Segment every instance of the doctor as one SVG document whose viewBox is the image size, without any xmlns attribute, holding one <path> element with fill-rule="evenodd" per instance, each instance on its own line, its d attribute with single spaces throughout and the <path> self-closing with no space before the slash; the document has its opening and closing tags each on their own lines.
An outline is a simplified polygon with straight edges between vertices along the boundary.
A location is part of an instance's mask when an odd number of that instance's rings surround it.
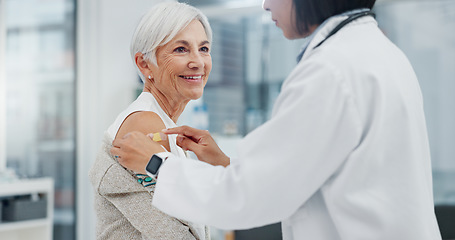
<svg viewBox="0 0 455 240">
<path fill-rule="evenodd" d="M 271 119 L 246 136 L 238 146 L 238 158 L 230 159 L 220 151 L 208 132 L 185 127 L 166 130 L 168 134 L 179 134 L 178 145 L 195 153 L 201 161 L 193 161 L 163 152 L 161 147 L 142 134 L 135 132 L 115 141 L 111 153 L 120 158 L 121 164 L 130 169 L 158 177 L 153 204 L 166 213 L 176 217 L 225 229 L 243 229 L 256 227 L 282 221 L 283 239 L 338 240 L 430 240 L 441 239 L 434 213 L 430 154 L 420 88 L 412 67 L 403 53 L 383 35 L 369 9 L 373 7 L 375 0 L 264 0 L 264 9 L 271 12 L 272 18 L 288 40 L 307 37 L 307 43 L 299 56 L 299 63 L 284 82 Z"/>
</svg>

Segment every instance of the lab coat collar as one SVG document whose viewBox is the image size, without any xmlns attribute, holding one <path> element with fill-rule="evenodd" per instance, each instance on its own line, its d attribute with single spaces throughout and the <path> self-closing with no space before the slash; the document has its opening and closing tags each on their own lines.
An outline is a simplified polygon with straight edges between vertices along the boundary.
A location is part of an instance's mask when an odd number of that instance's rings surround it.
<svg viewBox="0 0 455 240">
<path fill-rule="evenodd" d="M 367 8 L 360 8 L 362 9 L 357 9 L 348 11 L 331 17 L 327 19 L 315 29 L 315 30 L 312 34 L 305 38 L 300 52 L 297 57 L 297 62 L 300 62 L 308 47 L 312 41 L 316 36 L 322 36 L 316 39 L 320 39 L 315 45 L 322 41 L 328 35 L 331 30 L 335 28 L 338 24 L 349 16 L 349 15 L 371 10 Z M 321 32 L 321 34 L 318 33 Z"/>
</svg>

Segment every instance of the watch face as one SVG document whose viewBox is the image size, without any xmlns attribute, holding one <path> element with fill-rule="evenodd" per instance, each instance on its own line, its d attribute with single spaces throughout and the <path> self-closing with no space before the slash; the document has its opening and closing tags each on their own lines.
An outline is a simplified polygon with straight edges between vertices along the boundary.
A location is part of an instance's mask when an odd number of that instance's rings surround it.
<svg viewBox="0 0 455 240">
<path fill-rule="evenodd" d="M 157 173 L 162 163 L 163 162 L 161 158 L 155 155 L 154 154 L 149 162 L 146 167 L 146 171 L 154 175 Z"/>
</svg>

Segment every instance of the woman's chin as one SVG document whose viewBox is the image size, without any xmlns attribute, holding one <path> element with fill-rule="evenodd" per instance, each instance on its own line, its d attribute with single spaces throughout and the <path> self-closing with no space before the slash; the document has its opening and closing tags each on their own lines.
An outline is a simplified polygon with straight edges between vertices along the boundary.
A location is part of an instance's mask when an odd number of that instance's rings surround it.
<svg viewBox="0 0 455 240">
<path fill-rule="evenodd" d="M 199 91 L 197 92 L 193 92 L 190 96 L 191 100 L 196 100 L 202 97 L 203 93 L 203 91 Z"/>
<path fill-rule="evenodd" d="M 199 95 L 193 95 L 195 96 L 191 97 L 191 100 L 196 100 L 201 98 L 202 96 L 202 94 L 197 94 Z"/>
</svg>

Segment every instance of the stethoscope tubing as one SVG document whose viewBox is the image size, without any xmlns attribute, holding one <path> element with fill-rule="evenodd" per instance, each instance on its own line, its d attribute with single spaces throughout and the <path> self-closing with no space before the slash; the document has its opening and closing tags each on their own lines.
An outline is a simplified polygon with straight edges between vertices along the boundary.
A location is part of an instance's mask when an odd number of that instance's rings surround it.
<svg viewBox="0 0 455 240">
<path fill-rule="evenodd" d="M 349 16 L 348 18 L 344 20 L 340 23 L 329 33 L 325 39 L 316 45 L 313 49 L 317 48 L 318 47 L 323 44 L 326 40 L 338 32 L 338 31 L 351 22 L 359 18 L 367 16 L 371 16 L 375 17 L 375 14 L 370 10 L 366 11 L 350 15 Z"/>
</svg>

